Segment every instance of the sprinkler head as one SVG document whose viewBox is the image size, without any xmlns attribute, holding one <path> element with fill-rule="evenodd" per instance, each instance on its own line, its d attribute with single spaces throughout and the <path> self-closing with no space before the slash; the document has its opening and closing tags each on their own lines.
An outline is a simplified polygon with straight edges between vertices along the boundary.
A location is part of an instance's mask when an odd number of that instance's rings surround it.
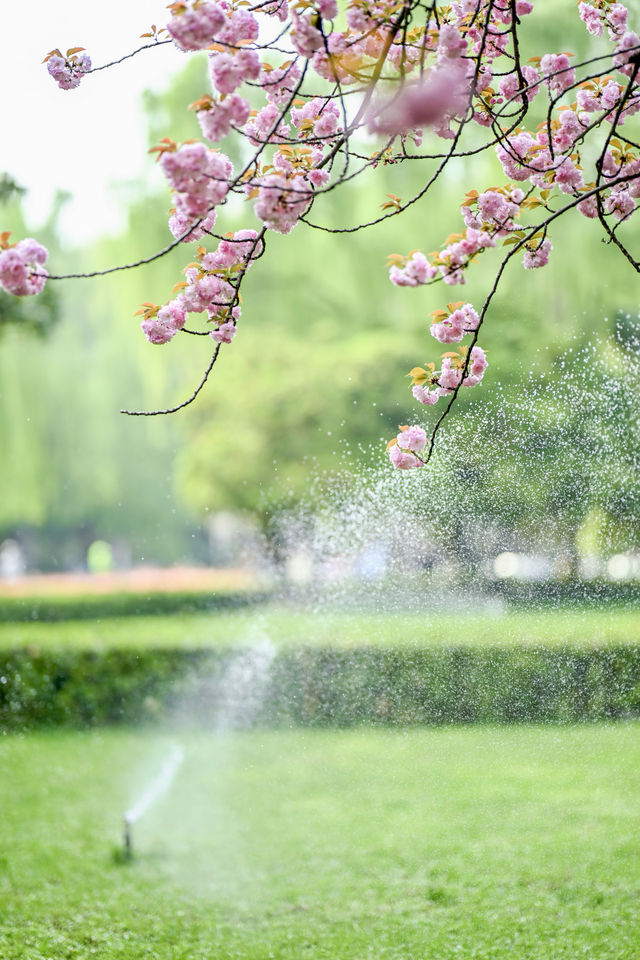
<svg viewBox="0 0 640 960">
<path fill-rule="evenodd" d="M 130 860 L 133 856 L 132 837 L 131 829 L 132 823 L 129 817 L 125 814 L 123 823 L 124 823 L 123 839 L 124 845 L 124 856 L 126 860 Z"/>
</svg>

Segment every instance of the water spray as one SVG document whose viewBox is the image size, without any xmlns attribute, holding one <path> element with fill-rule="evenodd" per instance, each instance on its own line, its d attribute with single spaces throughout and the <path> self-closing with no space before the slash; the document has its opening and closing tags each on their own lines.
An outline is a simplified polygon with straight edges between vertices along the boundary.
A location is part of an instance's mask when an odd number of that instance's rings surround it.
<svg viewBox="0 0 640 960">
<path fill-rule="evenodd" d="M 162 767 L 158 774 L 149 784 L 139 799 L 124 815 L 123 822 L 124 826 L 123 835 L 124 856 L 128 861 L 133 855 L 133 844 L 132 827 L 155 801 L 167 790 L 183 760 L 184 756 L 182 748 L 176 745 Z"/>
</svg>

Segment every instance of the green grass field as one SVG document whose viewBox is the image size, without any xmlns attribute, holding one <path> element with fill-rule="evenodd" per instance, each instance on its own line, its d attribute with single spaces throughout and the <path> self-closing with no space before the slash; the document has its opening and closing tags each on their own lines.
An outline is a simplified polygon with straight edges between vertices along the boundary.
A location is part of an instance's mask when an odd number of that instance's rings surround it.
<svg viewBox="0 0 640 960">
<path fill-rule="evenodd" d="M 266 636 L 277 646 L 314 644 L 347 647 L 366 645 L 401 647 L 437 644 L 475 645 L 500 644 L 556 645 L 573 644 L 600 646 L 614 644 L 638 644 L 640 640 L 640 609 L 616 607 L 584 610 L 517 610 L 501 614 L 438 613 L 428 616 L 360 613 L 302 613 L 274 606 L 186 615 L 127 617 L 55 622 L 0 623 L 0 649 L 30 646 L 45 649 L 64 647 L 95 649 L 150 647 L 185 647 L 194 648 L 250 644 Z"/>
<path fill-rule="evenodd" d="M 67 960 L 71 958 L 186 960 L 302 960 L 444 960 L 461 957 L 476 960 L 636 960 L 640 953 L 640 738 L 638 725 L 603 726 L 417 729 L 402 731 L 191 733 L 180 738 L 186 757 L 172 787 L 140 823 L 135 835 L 136 857 L 128 864 L 117 863 L 121 815 L 160 765 L 169 739 L 139 732 L 57 733 L 8 736 L 1 739 L 0 956 L 9 960 Z"/>
</svg>

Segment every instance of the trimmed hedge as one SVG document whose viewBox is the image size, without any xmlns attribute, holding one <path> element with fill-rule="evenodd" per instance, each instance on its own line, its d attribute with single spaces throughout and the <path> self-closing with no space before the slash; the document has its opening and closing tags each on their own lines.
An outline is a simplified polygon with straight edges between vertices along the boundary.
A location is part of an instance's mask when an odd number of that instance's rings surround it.
<svg viewBox="0 0 640 960">
<path fill-rule="evenodd" d="M 373 648 L 350 650 L 306 648 L 279 652 L 265 672 L 252 665 L 252 652 L 235 650 L 57 651 L 19 650 L 0 654 L 0 726 L 8 731 L 55 725 L 79 726 L 166 720 L 203 724 L 346 726 L 363 723 L 389 725 L 464 723 L 570 722 L 640 717 L 640 648 L 624 647 L 603 649 L 471 648 L 441 648 L 404 651 Z"/>
<path fill-rule="evenodd" d="M 552 606 L 556 608 L 577 605 L 581 607 L 598 607 L 605 604 L 630 605 L 640 605 L 640 585 L 637 581 L 615 582 L 604 580 L 581 580 L 577 579 L 538 581 L 528 582 L 510 578 L 487 583 L 487 592 L 517 606 L 530 607 L 539 607 Z"/>
<path fill-rule="evenodd" d="M 233 609 L 258 603 L 267 599 L 267 595 L 241 591 L 224 593 L 183 591 L 170 593 L 152 592 L 145 594 L 127 592 L 77 596 L 27 597 L 0 597 L 0 622 L 23 622 L 38 621 L 55 622 L 69 620 L 201 612 Z"/>
<path fill-rule="evenodd" d="M 232 592 L 195 591 L 135 593 L 127 592 L 74 596 L 0 597 L 0 622 L 24 622 L 37 621 L 54 622 L 69 620 L 202 612 L 234 609 L 267 601 L 271 598 L 269 593 L 239 590 Z M 614 583 L 607 581 L 582 581 L 578 580 L 527 582 L 508 580 L 484 582 L 482 593 L 486 596 L 502 598 L 508 604 L 520 607 L 588 607 L 615 604 L 622 606 L 640 605 L 640 582 Z M 425 603 L 429 597 L 429 590 L 425 589 Z"/>
</svg>

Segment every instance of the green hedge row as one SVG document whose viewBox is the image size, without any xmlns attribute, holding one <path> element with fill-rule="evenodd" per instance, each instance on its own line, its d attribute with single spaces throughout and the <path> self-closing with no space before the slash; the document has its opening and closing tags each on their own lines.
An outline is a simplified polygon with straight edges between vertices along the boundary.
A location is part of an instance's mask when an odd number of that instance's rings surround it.
<svg viewBox="0 0 640 960">
<path fill-rule="evenodd" d="M 222 593 L 185 591 L 167 593 L 155 592 L 144 594 L 127 592 L 97 595 L 36 597 L 6 597 L 0 599 L 0 622 L 59 621 L 69 620 L 200 612 L 232 609 L 263 601 L 266 595 L 242 591 Z"/>
<path fill-rule="evenodd" d="M 261 668 L 254 652 L 232 650 L 170 650 L 86 652 L 65 650 L 55 654 L 22 650 L 0 654 L 0 726 L 8 731 L 53 725 L 79 726 L 168 720 L 204 724 L 349 726 L 362 723 L 395 725 L 461 723 L 566 722 L 640 717 L 640 648 L 623 647 L 602 649 L 450 648 L 398 651 L 370 648 L 347 651 L 311 648 L 280 651 L 267 668 Z"/>
<path fill-rule="evenodd" d="M 157 592 L 146 594 L 124 592 L 120 593 L 76 596 L 26 597 L 0 597 L 0 622 L 55 621 L 200 612 L 232 609 L 269 600 L 269 594 L 250 591 L 241 591 L 216 593 L 211 591 L 184 591 L 167 593 Z M 526 583 L 514 579 L 484 583 L 484 591 L 487 596 L 498 596 L 510 605 L 542 607 L 549 605 L 563 607 L 576 605 L 589 607 L 603 604 L 640 605 L 640 583 L 613 583 L 606 581 L 581 581 L 575 580 Z M 429 599 L 429 592 L 425 592 L 425 604 Z"/>
<path fill-rule="evenodd" d="M 508 603 L 520 606 L 565 606 L 596 607 L 606 604 L 633 605 L 640 604 L 640 583 L 636 581 L 618 582 L 603 580 L 584 580 L 574 579 L 525 582 L 510 578 L 505 580 L 493 581 L 486 586 L 486 591 L 492 595 L 501 597 Z"/>
</svg>

